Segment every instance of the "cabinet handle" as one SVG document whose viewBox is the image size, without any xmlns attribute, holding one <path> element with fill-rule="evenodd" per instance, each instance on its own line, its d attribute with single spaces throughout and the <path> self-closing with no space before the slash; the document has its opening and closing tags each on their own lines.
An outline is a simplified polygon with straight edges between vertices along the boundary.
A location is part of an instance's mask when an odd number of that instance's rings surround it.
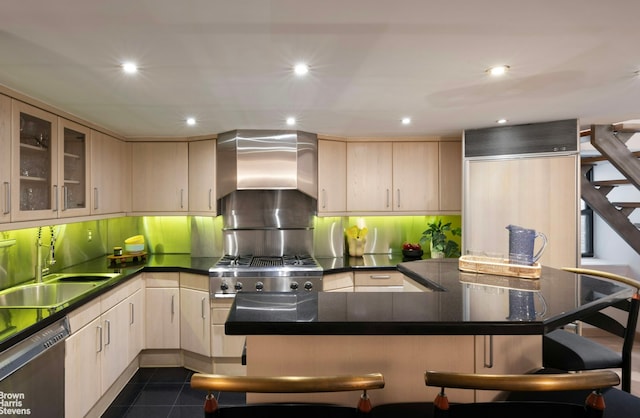
<svg viewBox="0 0 640 418">
<path fill-rule="evenodd" d="M 110 345 L 111 338 L 110 331 L 110 322 L 109 320 L 105 320 L 105 322 L 107 329 L 107 340 L 105 344 L 105 346 Z"/>
<path fill-rule="evenodd" d="M 10 182 L 4 182 L 5 190 L 5 209 L 3 213 L 5 215 L 10 213 L 11 207 Z"/>
<path fill-rule="evenodd" d="M 206 298 L 203 297 L 201 301 L 201 315 L 202 319 L 205 319 L 205 302 Z"/>
<path fill-rule="evenodd" d="M 102 326 L 97 326 L 97 328 L 96 329 L 99 335 L 99 349 L 97 350 L 97 354 L 98 353 L 102 352 L 103 348 L 103 339 Z"/>
<path fill-rule="evenodd" d="M 98 199 L 99 198 L 98 187 L 94 188 L 94 210 L 96 210 L 99 208 Z"/>
<path fill-rule="evenodd" d="M 134 308 L 134 304 L 132 303 L 130 303 L 130 325 L 133 325 L 134 323 L 134 312 L 135 314 Z"/>
<path fill-rule="evenodd" d="M 386 207 L 388 208 L 390 205 L 390 193 L 389 189 L 386 189 Z"/>
<path fill-rule="evenodd" d="M 63 196 L 63 206 L 62 211 L 66 211 L 68 208 L 68 187 L 66 186 L 62 186 Z"/>
<path fill-rule="evenodd" d="M 58 210 L 59 199 L 58 192 L 58 187 L 57 185 L 53 185 L 53 188 L 55 205 L 53 209 L 54 212 L 57 212 Z"/>
<path fill-rule="evenodd" d="M 171 315 L 173 316 L 175 313 L 174 305 L 175 295 L 172 295 L 171 298 Z"/>
<path fill-rule="evenodd" d="M 389 275 L 370 275 L 370 278 L 373 279 L 391 279 L 391 276 Z"/>
<path fill-rule="evenodd" d="M 182 210 L 183 206 L 183 195 L 184 189 L 180 189 L 180 207 Z"/>
<path fill-rule="evenodd" d="M 325 209 L 327 204 L 327 198 L 326 189 L 322 189 L 322 208 Z"/>
<path fill-rule="evenodd" d="M 212 189 L 209 189 L 209 210 L 212 210 Z"/>
<path fill-rule="evenodd" d="M 400 190 L 398 187 L 397 192 L 397 206 L 399 209 L 401 205 L 400 204 Z"/>
<path fill-rule="evenodd" d="M 487 368 L 492 368 L 494 363 L 493 352 L 493 335 L 489 335 L 488 337 L 489 347 L 489 351 L 488 349 L 489 358 L 487 362 L 487 337 L 485 334 L 484 339 L 484 367 Z"/>
</svg>

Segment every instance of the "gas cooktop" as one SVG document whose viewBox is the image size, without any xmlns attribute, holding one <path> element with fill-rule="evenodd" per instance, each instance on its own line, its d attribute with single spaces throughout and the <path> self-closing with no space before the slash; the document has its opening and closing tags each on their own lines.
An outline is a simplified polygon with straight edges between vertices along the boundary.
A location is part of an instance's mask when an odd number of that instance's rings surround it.
<svg viewBox="0 0 640 418">
<path fill-rule="evenodd" d="M 228 255 L 223 256 L 213 267 L 251 268 L 268 268 L 291 267 L 319 267 L 317 262 L 311 255 L 305 254 L 299 255 L 269 256 L 238 255 L 240 256 Z"/>
</svg>

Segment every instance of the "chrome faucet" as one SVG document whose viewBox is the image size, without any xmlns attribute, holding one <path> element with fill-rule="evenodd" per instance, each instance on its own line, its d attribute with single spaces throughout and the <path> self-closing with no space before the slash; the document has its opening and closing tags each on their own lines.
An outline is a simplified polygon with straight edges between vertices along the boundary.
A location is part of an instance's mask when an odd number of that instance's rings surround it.
<svg viewBox="0 0 640 418">
<path fill-rule="evenodd" d="M 38 227 L 38 232 L 36 244 L 36 256 L 35 279 L 37 283 L 41 283 L 43 280 L 43 276 L 48 275 L 50 270 L 49 266 L 56 264 L 55 255 L 55 244 L 56 238 L 54 234 L 54 227 L 50 225 L 51 240 L 50 238 L 48 260 L 45 266 L 43 266 L 43 262 L 42 249 L 44 246 L 42 242 L 42 227 Z"/>
</svg>

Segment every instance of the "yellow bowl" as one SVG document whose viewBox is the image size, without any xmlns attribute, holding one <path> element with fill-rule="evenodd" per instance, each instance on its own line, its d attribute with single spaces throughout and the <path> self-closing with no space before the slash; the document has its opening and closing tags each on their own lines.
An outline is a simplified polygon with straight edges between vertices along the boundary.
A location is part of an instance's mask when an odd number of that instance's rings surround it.
<svg viewBox="0 0 640 418">
<path fill-rule="evenodd" d="M 125 244 L 144 244 L 145 240 L 143 235 L 137 235 L 126 239 L 125 242 Z"/>
</svg>

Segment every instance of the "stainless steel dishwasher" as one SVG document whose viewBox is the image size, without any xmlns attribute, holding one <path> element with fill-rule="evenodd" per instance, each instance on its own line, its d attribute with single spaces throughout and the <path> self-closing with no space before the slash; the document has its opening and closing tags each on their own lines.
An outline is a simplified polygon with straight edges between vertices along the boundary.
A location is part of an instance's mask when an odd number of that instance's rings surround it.
<svg viewBox="0 0 640 418">
<path fill-rule="evenodd" d="M 70 334 L 68 319 L 65 317 L 13 346 L 0 354 L 0 415 L 11 416 L 25 415 L 32 417 L 64 417 L 64 376 L 65 346 L 64 341 Z"/>
</svg>

